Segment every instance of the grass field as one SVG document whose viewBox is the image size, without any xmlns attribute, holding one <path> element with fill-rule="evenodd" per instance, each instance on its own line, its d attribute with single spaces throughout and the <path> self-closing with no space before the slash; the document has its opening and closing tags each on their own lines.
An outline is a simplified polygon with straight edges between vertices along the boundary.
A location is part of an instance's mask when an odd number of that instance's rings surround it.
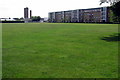
<svg viewBox="0 0 120 80">
<path fill-rule="evenodd" d="M 24 24 L 20 23 L 22 24 L 3 24 L 3 78 L 117 78 L 118 76 L 118 43 L 117 41 L 113 41 L 103 40 L 104 37 L 110 37 L 110 35 L 114 35 L 114 34 L 118 33 L 118 25 L 116 24 L 84 24 L 74 23 L 70 24 L 70 23 L 66 24 L 48 23 L 32 23 Z"/>
</svg>

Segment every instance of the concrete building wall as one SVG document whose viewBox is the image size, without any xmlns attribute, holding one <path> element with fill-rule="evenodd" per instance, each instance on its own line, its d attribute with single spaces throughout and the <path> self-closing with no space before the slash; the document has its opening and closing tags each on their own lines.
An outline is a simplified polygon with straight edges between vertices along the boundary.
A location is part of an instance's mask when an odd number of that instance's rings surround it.
<svg viewBox="0 0 120 80">
<path fill-rule="evenodd" d="M 83 18 L 84 18 L 83 22 L 101 22 L 101 9 L 100 8 L 98 9 L 88 9 L 90 10 L 86 9 L 88 10 L 84 10 Z"/>
<path fill-rule="evenodd" d="M 32 17 L 32 10 L 30 10 L 30 20 Z"/>
<path fill-rule="evenodd" d="M 62 22 L 62 12 L 56 12 L 55 17 L 55 21 L 58 22 Z"/>
<path fill-rule="evenodd" d="M 66 22 L 71 22 L 71 20 L 72 16 L 70 15 L 72 15 L 71 12 L 72 11 L 65 11 L 64 20 Z"/>
<path fill-rule="evenodd" d="M 80 20 L 80 17 L 79 19 L 80 13 L 79 15 L 80 10 L 77 10 L 77 22 L 81 21 Z"/>
<path fill-rule="evenodd" d="M 109 8 L 107 7 L 103 7 L 99 8 L 95 8 L 89 9 L 85 9 L 71 10 L 67 11 L 55 12 L 51 13 L 48 15 L 52 17 L 49 17 L 51 21 L 52 19 L 54 23 L 55 22 L 109 22 L 109 16 L 110 18 L 109 14 L 110 16 L 109 12 Z M 55 15 L 53 16 L 51 16 L 51 14 Z M 54 17 L 54 21 L 53 19 Z"/>
<path fill-rule="evenodd" d="M 65 12 L 64 11 L 60 12 L 62 13 L 62 22 L 65 22 Z"/>
<path fill-rule="evenodd" d="M 78 22 L 78 14 L 77 10 L 73 10 L 72 13 L 72 18 L 71 22 Z"/>
<path fill-rule="evenodd" d="M 55 12 L 51 12 L 53 13 L 49 13 L 49 20 L 48 18 L 49 22 L 55 22 Z"/>
<path fill-rule="evenodd" d="M 29 18 L 29 10 L 27 6 L 25 9 L 24 7 L 24 18 L 27 19 Z"/>
</svg>

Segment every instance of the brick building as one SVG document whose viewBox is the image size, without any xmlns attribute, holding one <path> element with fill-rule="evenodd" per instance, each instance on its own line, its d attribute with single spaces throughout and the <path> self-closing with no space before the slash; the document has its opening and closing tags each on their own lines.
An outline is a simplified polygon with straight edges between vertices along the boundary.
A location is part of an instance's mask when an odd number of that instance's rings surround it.
<svg viewBox="0 0 120 80">
<path fill-rule="evenodd" d="M 109 22 L 110 16 L 109 11 L 110 13 L 109 9 L 110 11 L 109 7 L 102 7 L 98 8 L 94 8 L 88 9 L 83 9 L 71 10 L 67 11 L 53 12 L 49 13 L 49 22 L 59 22 L 57 23 L 62 22 L 69 22 L 67 23 L 72 22 Z"/>
</svg>

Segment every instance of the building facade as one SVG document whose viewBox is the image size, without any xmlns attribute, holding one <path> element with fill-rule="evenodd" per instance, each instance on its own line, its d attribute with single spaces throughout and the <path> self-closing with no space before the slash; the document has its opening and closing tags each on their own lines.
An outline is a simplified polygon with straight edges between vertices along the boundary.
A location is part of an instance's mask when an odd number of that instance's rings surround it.
<svg viewBox="0 0 120 80">
<path fill-rule="evenodd" d="M 29 8 L 27 7 L 25 8 L 24 9 L 24 22 L 27 23 L 32 21 L 32 10 L 29 11 Z M 29 15 L 30 13 L 30 17 Z"/>
<path fill-rule="evenodd" d="M 32 10 L 30 10 L 30 20 L 32 17 Z"/>
<path fill-rule="evenodd" d="M 109 22 L 110 17 L 109 14 L 110 16 L 109 11 L 110 13 L 109 9 L 110 11 L 109 7 L 99 7 L 101 8 L 96 8 L 86 9 L 82 9 L 72 10 L 66 11 L 54 12 L 50 12 L 49 15 L 49 22 L 57 22 L 55 23 L 59 22 L 57 23 L 62 22 L 69 23 L 72 22 L 74 23 L 79 22 L 77 23 L 82 22 L 87 22 L 85 23 L 90 22 Z"/>
<path fill-rule="evenodd" d="M 27 6 L 25 9 L 24 7 L 24 19 L 28 19 L 29 17 L 29 10 Z"/>
</svg>

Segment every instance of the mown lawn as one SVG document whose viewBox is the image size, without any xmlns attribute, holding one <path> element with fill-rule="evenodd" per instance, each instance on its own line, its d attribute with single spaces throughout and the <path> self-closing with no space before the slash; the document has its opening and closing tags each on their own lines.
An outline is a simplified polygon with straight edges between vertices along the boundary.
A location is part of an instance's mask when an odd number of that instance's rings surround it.
<svg viewBox="0 0 120 80">
<path fill-rule="evenodd" d="M 30 23 L 26 24 L 22 23 L 20 24 L 3 24 L 3 47 L 2 45 L 3 53 L 3 78 L 117 78 L 118 76 L 118 42 L 116 41 L 111 41 L 103 40 L 102 38 L 118 33 L 118 25 L 116 24 L 94 24 L 66 23 L 35 23 Z"/>
</svg>

